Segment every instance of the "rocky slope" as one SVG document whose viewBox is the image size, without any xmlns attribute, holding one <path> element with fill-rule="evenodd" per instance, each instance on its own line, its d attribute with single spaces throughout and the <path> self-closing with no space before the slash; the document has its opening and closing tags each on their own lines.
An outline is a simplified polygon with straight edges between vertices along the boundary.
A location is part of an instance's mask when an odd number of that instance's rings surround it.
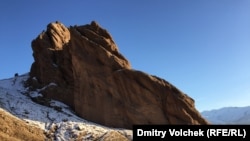
<svg viewBox="0 0 250 141">
<path fill-rule="evenodd" d="M 43 130 L 37 127 L 29 125 L 24 121 L 18 118 L 6 111 L 0 108 L 0 125 L 1 123 L 0 130 L 0 140 L 3 141 L 18 141 L 22 140 L 27 141 L 44 141 L 46 138 Z"/>
<path fill-rule="evenodd" d="M 98 123 L 112 127 L 118 127 L 131 129 L 133 124 L 207 124 L 207 122 L 196 109 L 194 105 L 194 100 L 179 90 L 170 83 L 158 77 L 137 70 L 133 70 L 129 62 L 124 56 L 119 53 L 118 48 L 109 33 L 95 22 L 82 26 L 66 27 L 60 22 L 49 23 L 46 31 L 42 32 L 37 38 L 32 41 L 33 56 L 35 61 L 32 65 L 30 72 L 30 77 L 28 81 L 28 86 L 30 90 L 40 89 L 40 92 L 44 97 L 61 101 L 68 105 L 82 118 Z"/>
<path fill-rule="evenodd" d="M 104 141 L 116 140 L 127 141 L 132 140 L 132 131 L 128 130 L 111 128 L 99 125 L 95 123 L 90 122 L 79 117 L 72 111 L 70 107 L 58 101 L 53 100 L 44 98 L 40 92 L 44 89 L 38 89 L 31 91 L 24 87 L 25 82 L 29 77 L 28 73 L 17 77 L 3 80 L 0 80 L 0 140 L 3 141 L 71 141 L 85 141 L 89 140 Z M 48 85 L 44 88 L 48 87 L 53 84 Z"/>
</svg>

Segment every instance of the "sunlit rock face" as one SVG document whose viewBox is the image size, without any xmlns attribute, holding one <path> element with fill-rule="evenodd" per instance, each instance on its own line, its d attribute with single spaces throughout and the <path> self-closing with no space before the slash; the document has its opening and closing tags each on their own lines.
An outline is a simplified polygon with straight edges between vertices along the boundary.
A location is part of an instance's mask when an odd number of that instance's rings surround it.
<svg viewBox="0 0 250 141">
<path fill-rule="evenodd" d="M 163 79 L 146 73 L 142 71 L 133 70 L 128 60 L 120 53 L 114 41 L 108 31 L 100 27 L 95 21 L 90 24 L 79 26 L 69 27 L 65 27 L 62 23 L 58 22 L 48 24 L 47 30 L 41 33 L 37 38 L 32 41 L 32 46 L 34 61 L 31 67 L 30 73 L 30 77 L 28 81 L 29 87 L 33 89 L 42 89 L 42 93 L 45 97 L 59 100 L 71 106 L 76 113 L 83 118 L 98 123 L 112 127 L 118 127 L 131 129 L 133 124 L 209 124 L 201 116 L 199 112 L 195 109 L 194 100 Z"/>
</svg>

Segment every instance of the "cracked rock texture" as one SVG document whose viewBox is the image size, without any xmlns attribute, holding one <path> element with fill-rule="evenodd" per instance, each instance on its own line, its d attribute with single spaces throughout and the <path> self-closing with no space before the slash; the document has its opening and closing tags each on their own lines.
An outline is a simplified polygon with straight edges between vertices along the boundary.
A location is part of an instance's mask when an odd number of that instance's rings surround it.
<svg viewBox="0 0 250 141">
<path fill-rule="evenodd" d="M 194 100 L 167 81 L 156 76 L 153 76 L 142 71 L 133 70 L 128 60 L 119 52 L 117 47 L 110 34 L 97 23 L 94 21 L 90 24 L 79 26 L 71 26 L 67 28 L 61 22 L 48 23 L 47 30 L 41 33 L 37 38 L 32 41 L 32 45 L 34 61 L 31 67 L 30 74 L 30 78 L 28 81 L 29 87 L 35 89 L 45 87 L 51 83 L 55 84 L 43 89 L 42 93 L 45 97 L 59 100 L 71 106 L 78 115 L 85 119 L 108 126 L 113 127 L 126 128 L 131 129 L 133 124 L 209 124 L 200 114 L 196 109 L 194 105 Z"/>
</svg>

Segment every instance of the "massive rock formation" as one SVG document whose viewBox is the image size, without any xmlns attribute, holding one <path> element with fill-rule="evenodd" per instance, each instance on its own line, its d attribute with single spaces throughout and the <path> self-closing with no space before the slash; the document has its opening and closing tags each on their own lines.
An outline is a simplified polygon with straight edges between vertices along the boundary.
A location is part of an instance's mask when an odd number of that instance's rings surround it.
<svg viewBox="0 0 250 141">
<path fill-rule="evenodd" d="M 88 120 L 105 125 L 113 127 L 132 128 L 132 124 L 209 124 L 202 118 L 200 114 L 195 108 L 193 99 L 183 93 L 170 83 L 158 77 L 150 75 L 141 71 L 133 70 L 129 62 L 124 56 L 119 53 L 118 48 L 108 32 L 93 21 L 89 24 L 81 26 L 76 26 L 67 28 L 62 23 L 58 22 L 48 24 L 47 30 L 41 33 L 32 43 L 34 62 L 31 66 L 29 84 L 30 88 L 36 89 L 38 88 L 42 90 L 42 94 L 46 97 L 62 101 L 72 107 L 75 112 L 80 116 Z"/>
</svg>

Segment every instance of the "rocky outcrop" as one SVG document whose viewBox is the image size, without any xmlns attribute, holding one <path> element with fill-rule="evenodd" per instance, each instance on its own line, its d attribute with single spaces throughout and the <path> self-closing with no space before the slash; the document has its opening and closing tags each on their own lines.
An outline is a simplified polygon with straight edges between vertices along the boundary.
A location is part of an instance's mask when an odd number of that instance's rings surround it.
<svg viewBox="0 0 250 141">
<path fill-rule="evenodd" d="M 207 121 L 202 118 L 200 114 L 195 108 L 193 99 L 179 90 L 174 86 L 165 80 L 137 70 L 133 70 L 129 62 L 124 56 L 119 53 L 118 48 L 108 32 L 93 21 L 91 24 L 66 28 L 61 22 L 50 23 L 47 27 L 47 30 L 41 33 L 32 43 L 34 62 L 31 67 L 28 83 L 31 89 L 41 89 L 44 96 L 48 98 L 59 100 L 71 106 L 78 115 L 88 120 L 105 125 L 113 127 L 132 128 L 132 124 L 207 124 Z"/>
</svg>

